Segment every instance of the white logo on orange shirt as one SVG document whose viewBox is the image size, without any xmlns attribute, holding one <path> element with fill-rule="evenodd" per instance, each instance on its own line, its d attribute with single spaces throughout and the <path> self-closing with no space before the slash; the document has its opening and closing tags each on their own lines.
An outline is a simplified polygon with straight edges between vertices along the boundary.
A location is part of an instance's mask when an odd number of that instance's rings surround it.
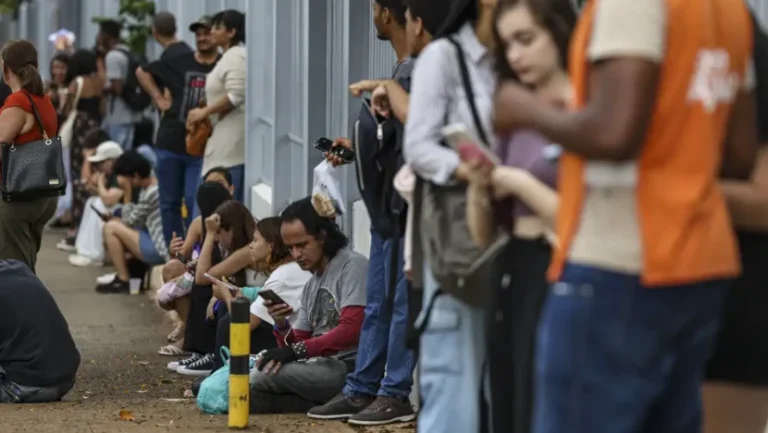
<svg viewBox="0 0 768 433">
<path fill-rule="evenodd" d="M 698 52 L 696 69 L 688 91 L 688 100 L 692 102 L 700 102 L 708 113 L 714 112 L 718 105 L 724 103 L 731 103 L 735 100 L 740 84 L 741 79 L 738 74 L 730 71 L 730 55 L 725 49 L 702 49 Z"/>
</svg>

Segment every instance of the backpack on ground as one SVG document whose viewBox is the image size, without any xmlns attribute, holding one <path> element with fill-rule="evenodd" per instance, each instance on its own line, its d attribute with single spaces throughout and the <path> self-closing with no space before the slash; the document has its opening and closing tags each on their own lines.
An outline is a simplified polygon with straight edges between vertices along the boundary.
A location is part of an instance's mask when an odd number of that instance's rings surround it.
<svg viewBox="0 0 768 433">
<path fill-rule="evenodd" d="M 128 60 L 128 72 L 123 84 L 123 90 L 121 96 L 128 107 L 132 110 L 138 112 L 142 112 L 148 108 L 152 102 L 150 95 L 142 88 L 135 73 L 138 67 L 145 66 L 148 62 L 147 58 L 143 55 L 136 54 L 124 49 L 118 49 L 118 51 L 124 54 Z"/>
</svg>

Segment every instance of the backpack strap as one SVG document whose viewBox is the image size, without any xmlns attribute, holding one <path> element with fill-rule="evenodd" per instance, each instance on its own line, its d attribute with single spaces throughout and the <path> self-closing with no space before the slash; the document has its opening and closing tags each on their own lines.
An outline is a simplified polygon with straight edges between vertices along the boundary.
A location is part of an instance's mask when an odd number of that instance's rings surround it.
<svg viewBox="0 0 768 433">
<path fill-rule="evenodd" d="M 460 43 L 450 36 L 446 38 L 456 49 L 461 79 L 466 95 L 475 127 L 480 137 L 479 137 L 486 146 L 491 145 L 482 123 L 477 109 L 474 91 L 471 80 L 463 49 Z"/>
</svg>

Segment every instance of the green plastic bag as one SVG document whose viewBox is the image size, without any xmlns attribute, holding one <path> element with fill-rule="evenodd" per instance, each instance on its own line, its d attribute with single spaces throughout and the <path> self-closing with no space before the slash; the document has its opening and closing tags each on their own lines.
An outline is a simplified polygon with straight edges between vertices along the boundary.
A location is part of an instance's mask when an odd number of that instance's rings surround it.
<svg viewBox="0 0 768 433">
<path fill-rule="evenodd" d="M 222 347 L 220 355 L 225 365 L 213 373 L 203 381 L 198 392 L 197 401 L 198 406 L 202 412 L 209 414 L 224 414 L 228 412 L 229 392 L 229 382 L 228 382 L 230 370 L 229 364 L 230 352 L 227 347 Z"/>
</svg>

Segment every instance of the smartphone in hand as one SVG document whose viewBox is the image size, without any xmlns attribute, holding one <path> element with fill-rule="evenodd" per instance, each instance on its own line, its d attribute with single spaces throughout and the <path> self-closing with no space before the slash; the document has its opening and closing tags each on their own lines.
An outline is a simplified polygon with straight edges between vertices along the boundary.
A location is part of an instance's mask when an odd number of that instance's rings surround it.
<svg viewBox="0 0 768 433">
<path fill-rule="evenodd" d="M 231 284 L 225 282 L 221 280 L 206 273 L 204 276 L 213 282 L 218 283 L 228 288 L 231 292 L 235 293 L 238 291 L 238 287 L 235 286 Z"/>
<path fill-rule="evenodd" d="M 442 130 L 443 135 L 448 145 L 458 152 L 462 160 L 479 160 L 491 166 L 500 165 L 501 162 L 496 154 L 492 151 L 488 145 L 475 138 L 466 127 L 463 123 L 456 123 L 445 126 Z"/>
<path fill-rule="evenodd" d="M 333 141 L 329 139 L 324 137 L 320 137 L 314 144 L 314 148 L 324 153 L 330 153 L 342 159 L 346 163 L 350 163 L 354 162 L 355 156 L 355 152 L 342 146 L 333 147 Z"/>
<path fill-rule="evenodd" d="M 265 301 L 266 300 L 270 301 L 272 305 L 278 305 L 283 304 L 288 305 L 288 303 L 284 301 L 281 297 L 271 290 L 267 289 L 265 290 L 263 289 L 258 292 L 258 296 L 262 297 Z"/>
</svg>

